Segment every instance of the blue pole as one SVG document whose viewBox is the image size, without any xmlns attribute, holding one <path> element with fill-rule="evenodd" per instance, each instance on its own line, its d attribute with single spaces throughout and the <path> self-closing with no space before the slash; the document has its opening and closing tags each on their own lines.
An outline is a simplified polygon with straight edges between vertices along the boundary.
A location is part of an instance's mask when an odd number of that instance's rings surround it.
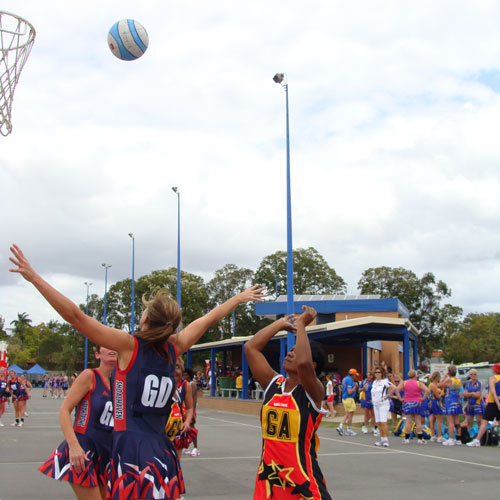
<svg viewBox="0 0 500 500">
<path fill-rule="evenodd" d="M 279 342 L 280 342 L 280 362 L 279 371 L 282 375 L 286 375 L 283 369 L 283 362 L 286 356 L 287 352 L 286 348 L 287 346 L 287 339 L 283 338 L 281 338 Z"/>
<path fill-rule="evenodd" d="M 178 215 L 177 248 L 177 301 L 180 309 L 181 307 L 181 282 L 180 259 L 180 190 L 176 187 L 172 187 L 172 191 L 177 195 L 178 201 Z"/>
<path fill-rule="evenodd" d="M 104 304 L 104 311 L 103 324 L 107 326 L 107 274 L 108 268 L 112 265 L 102 264 L 103 267 L 105 267 L 105 285 Z"/>
<path fill-rule="evenodd" d="M 415 337 L 413 343 L 413 353 L 414 369 L 417 370 L 418 368 L 418 339 L 419 338 Z"/>
<path fill-rule="evenodd" d="M 211 379 L 211 385 L 210 392 L 211 398 L 215 396 L 216 383 L 215 356 L 215 352 L 214 348 L 210 348 L 211 354 L 211 363 L 210 367 Z"/>
<path fill-rule="evenodd" d="M 287 314 L 290 315 L 294 313 L 294 293 L 293 270 L 293 257 L 292 234 L 291 196 L 290 154 L 289 114 L 288 89 L 288 85 L 285 79 L 284 86 L 286 98 L 286 168 L 287 190 Z M 288 332 L 287 337 L 287 349 L 290 351 L 295 344 L 295 337 L 293 333 Z"/>
<path fill-rule="evenodd" d="M 404 331 L 403 344 L 403 378 L 406 380 L 408 377 L 408 372 L 410 368 L 410 348 L 409 333 L 407 329 L 405 327 Z"/>
<path fill-rule="evenodd" d="M 247 358 L 246 358 L 244 349 L 244 345 L 243 343 L 241 347 L 242 349 L 242 398 L 246 400 L 247 400 L 249 396 L 248 391 L 248 380 L 249 370 Z"/>
<path fill-rule="evenodd" d="M 130 238 L 131 237 L 133 245 L 132 246 L 132 288 L 131 293 L 132 297 L 131 302 L 131 326 L 130 333 L 133 334 L 135 330 L 135 292 L 134 288 L 135 280 L 134 275 L 135 253 L 135 238 L 133 233 L 129 233 Z"/>
<path fill-rule="evenodd" d="M 84 369 L 87 369 L 88 363 L 88 340 L 85 336 L 85 344 L 84 351 L 85 349 L 84 356 Z M 84 285 L 85 284 L 87 289 L 86 300 L 86 315 L 88 315 L 89 292 L 89 287 L 93 284 L 85 282 Z"/>
<path fill-rule="evenodd" d="M 180 256 L 180 192 L 178 192 L 178 231 L 177 254 L 177 299 L 179 307 L 181 308 L 181 279 Z"/>
<path fill-rule="evenodd" d="M 364 342 L 363 345 L 363 375 L 365 379 L 367 377 L 368 369 L 368 351 L 367 342 Z"/>
<path fill-rule="evenodd" d="M 190 368 L 192 368 L 192 354 L 191 350 L 188 350 L 186 353 L 186 366 Z"/>
</svg>

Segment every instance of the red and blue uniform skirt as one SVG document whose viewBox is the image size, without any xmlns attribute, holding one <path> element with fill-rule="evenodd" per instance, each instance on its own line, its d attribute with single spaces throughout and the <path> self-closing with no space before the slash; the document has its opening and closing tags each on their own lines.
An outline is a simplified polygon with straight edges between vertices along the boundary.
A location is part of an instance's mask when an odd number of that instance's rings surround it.
<svg viewBox="0 0 500 500">
<path fill-rule="evenodd" d="M 46 461 L 39 467 L 39 471 L 48 476 L 61 481 L 65 481 L 85 487 L 106 486 L 107 482 L 107 469 L 109 462 L 109 439 L 106 445 L 83 434 L 75 433 L 81 447 L 87 454 L 88 461 L 85 461 L 85 469 L 79 473 L 71 468 L 69 456 L 69 447 L 66 441 L 63 441 Z"/>
<path fill-rule="evenodd" d="M 172 443 L 166 434 L 149 434 L 130 431 L 122 432 L 115 432 L 113 434 L 113 441 L 108 480 L 108 498 L 115 500 L 134 500 L 138 498 L 161 499 L 178 499 L 185 491 L 184 481 L 177 454 Z"/>
</svg>

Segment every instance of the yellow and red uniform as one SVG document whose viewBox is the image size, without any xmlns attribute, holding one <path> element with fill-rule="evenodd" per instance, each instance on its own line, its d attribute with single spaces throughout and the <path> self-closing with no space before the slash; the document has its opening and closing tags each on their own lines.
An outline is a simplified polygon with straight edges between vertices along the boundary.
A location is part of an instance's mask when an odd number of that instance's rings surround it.
<svg viewBox="0 0 500 500">
<path fill-rule="evenodd" d="M 317 450 L 320 444 L 316 432 L 324 412 L 317 408 L 302 386 L 298 385 L 289 393 L 284 392 L 286 377 L 279 375 L 271 381 L 266 391 L 261 412 L 261 421 L 263 440 L 262 454 L 255 485 L 254 500 L 331 500 L 325 481 L 317 460 Z"/>
</svg>

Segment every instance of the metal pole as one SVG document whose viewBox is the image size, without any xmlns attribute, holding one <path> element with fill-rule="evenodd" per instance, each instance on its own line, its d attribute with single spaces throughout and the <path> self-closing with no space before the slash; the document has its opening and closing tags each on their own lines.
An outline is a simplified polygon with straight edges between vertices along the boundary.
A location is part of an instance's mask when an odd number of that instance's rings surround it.
<svg viewBox="0 0 500 500">
<path fill-rule="evenodd" d="M 128 233 L 132 240 L 132 278 L 131 293 L 132 297 L 131 302 L 131 326 L 130 333 L 133 334 L 135 330 L 135 292 L 134 287 L 135 281 L 134 274 L 135 252 L 135 238 L 133 233 Z"/>
<path fill-rule="evenodd" d="M 107 276 L 108 268 L 113 266 L 103 263 L 102 265 L 105 269 L 105 285 L 104 304 L 104 311 L 103 324 L 107 326 Z"/>
<path fill-rule="evenodd" d="M 181 283 L 180 260 L 180 190 L 176 187 L 172 187 L 172 190 L 177 194 L 178 202 L 178 215 L 177 248 L 177 301 L 180 309 L 181 307 Z"/>
<path fill-rule="evenodd" d="M 291 197 L 290 153 L 289 115 L 288 87 L 286 74 L 279 73 L 274 76 L 273 80 L 284 88 L 286 100 L 286 185 L 287 193 L 286 197 L 287 211 L 287 306 L 286 310 L 288 315 L 294 314 L 294 294 L 293 271 L 293 256 L 292 233 Z M 287 335 L 287 350 L 290 350 L 295 344 L 295 337 L 290 331 Z"/>
<path fill-rule="evenodd" d="M 87 369 L 88 363 L 88 340 L 85 336 L 84 358 L 84 369 Z M 86 315 L 88 315 L 89 294 L 89 287 L 93 284 L 88 282 L 83 282 L 86 286 L 87 291 L 86 296 Z"/>
</svg>

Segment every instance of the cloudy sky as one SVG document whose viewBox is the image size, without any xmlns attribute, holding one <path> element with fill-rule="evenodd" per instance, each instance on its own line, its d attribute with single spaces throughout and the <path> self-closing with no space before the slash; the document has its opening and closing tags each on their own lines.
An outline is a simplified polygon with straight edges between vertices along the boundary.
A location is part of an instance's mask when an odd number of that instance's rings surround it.
<svg viewBox="0 0 500 500">
<path fill-rule="evenodd" d="M 136 239 L 136 277 L 176 264 L 177 199 L 170 187 L 180 187 L 182 224 L 182 269 L 208 278 L 226 263 L 256 269 L 264 256 L 286 248 L 285 133 L 285 91 L 271 80 L 276 72 L 287 72 L 289 85 L 294 247 L 314 246 L 356 294 L 360 273 L 371 266 L 402 266 L 420 275 L 430 271 L 453 289 L 452 303 L 469 312 L 499 311 L 500 255 L 500 30 L 500 3 L 496 1 L 377 0 L 343 1 L 255 0 L 251 2 L 212 0 L 88 0 L 80 3 L 55 0 L 2 0 L 2 8 L 28 19 L 37 29 L 36 41 L 14 94 L 12 135 L 0 138 L 0 266 L 0 313 L 8 325 L 18 312 L 27 312 L 35 324 L 57 317 L 30 285 L 8 271 L 8 245 L 18 243 L 36 268 L 48 280 L 78 303 L 85 302 L 85 281 L 92 282 L 91 292 L 104 295 L 104 263 L 110 264 L 108 284 L 131 276 L 132 231 Z M 107 33 L 112 24 L 125 17 L 139 20 L 149 32 L 150 44 L 144 56 L 133 63 L 117 60 L 107 47 Z"/>
</svg>

